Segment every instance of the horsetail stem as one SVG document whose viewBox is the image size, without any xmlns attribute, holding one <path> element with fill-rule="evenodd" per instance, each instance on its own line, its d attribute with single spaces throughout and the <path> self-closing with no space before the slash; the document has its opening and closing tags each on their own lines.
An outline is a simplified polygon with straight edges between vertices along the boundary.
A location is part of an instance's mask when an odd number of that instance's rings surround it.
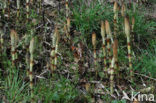
<svg viewBox="0 0 156 103">
<path fill-rule="evenodd" d="M 67 19 L 67 36 L 70 40 L 70 32 L 71 22 L 69 16 Z"/>
<path fill-rule="evenodd" d="M 3 38 L 4 34 L 2 27 L 3 29 L 1 22 L 0 25 L 0 52 L 1 54 L 3 50 L 3 46 L 4 40 Z"/>
<path fill-rule="evenodd" d="M 132 18 L 132 25 L 131 29 L 132 27 L 132 32 L 134 32 L 135 18 L 133 16 Z"/>
<path fill-rule="evenodd" d="M 39 11 L 41 14 L 42 8 L 42 0 L 39 0 Z"/>
<path fill-rule="evenodd" d="M 121 14 L 124 20 L 126 9 L 124 2 L 123 4 L 122 2 L 121 13 Z M 123 33 L 124 35 L 124 30 L 125 28 L 124 23 L 122 23 L 123 27 L 122 25 Z"/>
<path fill-rule="evenodd" d="M 11 30 L 10 36 L 11 40 L 11 49 L 12 63 L 13 67 L 15 65 L 15 61 L 17 58 L 16 47 L 18 39 L 17 32 L 15 30 Z"/>
<path fill-rule="evenodd" d="M 31 93 L 31 97 L 32 101 L 30 102 L 33 102 L 33 96 L 34 98 L 33 89 L 33 74 L 32 76 L 34 62 L 34 57 L 33 59 L 34 55 L 34 38 L 32 38 L 30 42 L 29 48 L 30 58 L 30 66 L 29 73 L 30 85 Z"/>
<path fill-rule="evenodd" d="M 92 43 L 94 51 L 93 54 L 94 58 L 94 62 L 96 73 L 96 78 L 97 76 L 97 67 L 96 69 L 97 65 L 97 61 L 96 48 L 96 35 L 94 31 L 92 34 Z"/>
<path fill-rule="evenodd" d="M 57 60 L 58 52 L 58 48 L 59 38 L 60 40 L 59 34 L 56 26 L 56 42 L 55 55 L 55 61 L 54 65 L 55 63 L 54 70 L 56 70 L 57 64 Z"/>
<path fill-rule="evenodd" d="M 4 3 L 3 14 L 4 15 L 5 15 L 7 6 L 7 2 L 6 4 L 7 0 L 5 0 Z"/>
<path fill-rule="evenodd" d="M 26 1 L 26 14 L 27 22 L 29 19 L 29 2 L 31 1 L 27 0 Z"/>
<path fill-rule="evenodd" d="M 114 19 L 117 19 L 118 13 L 118 6 L 117 2 L 114 2 L 114 10 L 113 8 L 114 14 Z"/>
<path fill-rule="evenodd" d="M 53 74 L 53 70 L 54 71 L 56 67 L 55 66 L 55 56 L 56 42 L 56 38 L 58 31 L 57 32 L 57 27 L 55 27 L 55 31 L 53 36 L 52 39 L 52 44 L 51 57 L 51 71 Z"/>
<path fill-rule="evenodd" d="M 132 31 L 132 41 L 134 45 L 134 31 L 135 19 L 133 15 L 132 20 L 132 27 L 131 25 Z"/>
<path fill-rule="evenodd" d="M 133 81 L 133 75 L 132 64 L 131 55 L 131 51 L 130 38 L 130 27 L 129 20 L 126 16 L 124 20 L 125 24 L 125 33 L 127 37 L 127 44 L 128 52 L 129 66 L 130 73 L 131 81 Z"/>
<path fill-rule="evenodd" d="M 17 0 L 17 18 L 19 18 L 20 6 L 20 0 Z"/>
<path fill-rule="evenodd" d="M 10 17 L 10 0 L 8 0 L 8 20 Z"/>
<path fill-rule="evenodd" d="M 106 44 L 105 40 L 106 42 L 105 33 L 105 26 L 104 21 L 101 21 L 101 31 L 102 41 L 102 45 L 104 58 L 104 70 L 107 71 L 107 67 L 106 54 Z"/>
<path fill-rule="evenodd" d="M 110 40 L 113 42 L 112 34 L 111 31 L 110 26 L 108 21 L 106 19 L 105 24 L 107 37 L 106 42 L 107 40 L 107 46 L 109 59 L 109 65 L 110 65 L 112 57 L 111 51 L 111 47 Z"/>
<path fill-rule="evenodd" d="M 117 26 L 118 18 L 118 5 L 116 1 L 114 4 L 114 35 L 116 39 L 117 37 L 118 25 Z"/>
<path fill-rule="evenodd" d="M 114 66 L 115 60 L 113 56 L 111 63 L 110 70 L 110 92 L 112 95 L 114 91 L 113 86 L 114 88 Z"/>
<path fill-rule="evenodd" d="M 66 1 L 65 5 L 66 9 L 66 18 L 70 17 L 69 16 L 69 1 L 67 0 Z"/>
<path fill-rule="evenodd" d="M 118 40 L 116 39 L 114 40 L 113 49 L 113 56 L 115 61 L 115 65 L 114 68 L 118 77 L 119 77 L 119 72 L 118 59 Z"/>
</svg>

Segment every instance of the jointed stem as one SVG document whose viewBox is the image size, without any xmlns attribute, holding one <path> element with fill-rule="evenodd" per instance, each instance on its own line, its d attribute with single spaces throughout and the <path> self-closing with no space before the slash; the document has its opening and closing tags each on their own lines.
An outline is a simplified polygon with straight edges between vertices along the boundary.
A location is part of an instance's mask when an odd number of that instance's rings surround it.
<svg viewBox="0 0 156 103">
<path fill-rule="evenodd" d="M 134 76 L 133 71 L 132 64 L 131 55 L 131 51 L 130 38 L 130 27 L 129 20 L 126 16 L 125 19 L 125 33 L 127 37 L 127 43 L 128 53 L 129 67 L 130 73 L 131 81 L 133 81 L 133 74 Z"/>
<path fill-rule="evenodd" d="M 105 25 L 103 21 L 101 23 L 101 31 L 102 41 L 102 45 L 104 58 L 104 71 L 107 71 L 107 67 L 106 54 L 106 44 L 105 40 L 106 42 L 105 31 Z"/>
<path fill-rule="evenodd" d="M 33 77 L 32 72 L 33 72 L 34 58 L 33 60 L 34 54 L 33 55 L 34 51 L 34 38 L 32 38 L 30 42 L 29 50 L 30 54 L 30 66 L 29 73 L 30 85 L 31 93 L 31 97 L 32 101 L 30 102 L 33 102 L 34 95 L 33 90 Z"/>
</svg>

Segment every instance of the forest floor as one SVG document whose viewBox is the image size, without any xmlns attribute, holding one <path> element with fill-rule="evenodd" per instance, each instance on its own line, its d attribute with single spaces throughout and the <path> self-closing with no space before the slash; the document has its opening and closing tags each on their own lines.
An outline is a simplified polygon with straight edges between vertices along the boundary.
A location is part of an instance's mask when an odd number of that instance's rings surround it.
<svg viewBox="0 0 156 103">
<path fill-rule="evenodd" d="M 156 102 L 156 32 L 156 5 L 155 1 L 148 1 L 142 4 L 134 3 L 129 3 L 125 4 L 125 9 L 122 11 L 122 3 L 118 3 L 117 13 L 118 13 L 117 23 L 115 25 L 114 17 L 115 13 L 113 11 L 114 3 L 106 2 L 102 0 L 95 1 L 89 0 L 78 0 L 66 2 L 64 0 L 54 1 L 44 0 L 27 3 L 23 0 L 19 4 L 19 9 L 18 8 L 18 3 L 15 1 L 6 2 L 0 1 L 0 38 L 0 88 L 0 103 L 30 103 L 28 102 L 37 103 L 151 103 Z M 127 49 L 127 43 L 128 37 L 125 30 L 126 27 L 124 23 L 127 18 L 129 20 L 130 32 L 130 43 L 128 43 L 131 47 L 131 54 L 128 54 L 129 50 L 129 46 Z M 101 26 L 102 20 L 104 24 L 106 42 L 101 34 Z M 115 50 L 117 53 L 117 62 L 113 61 L 115 57 Z M 118 40 L 118 46 L 114 49 L 115 41 Z M 110 32 L 108 32 L 107 21 L 110 25 Z M 104 52 L 104 46 L 103 42 L 106 43 L 106 51 Z M 112 34 L 112 38 L 108 41 L 109 34 Z M 130 64 L 132 64 L 132 68 L 130 71 Z M 92 37 L 95 32 L 96 37 Z M 133 76 L 129 73 L 133 71 Z M 132 61 L 128 60 L 130 56 Z M 110 42 L 110 50 L 108 45 Z M 103 56 L 105 52 L 107 56 Z M 114 68 L 114 72 L 112 72 L 112 68 Z M 113 86 L 113 94 L 111 89 Z M 124 10 L 124 17 L 122 14 Z M 117 36 L 114 35 L 116 31 Z M 17 15 L 19 10 L 19 16 Z M 104 63 L 105 59 L 107 63 Z"/>
</svg>

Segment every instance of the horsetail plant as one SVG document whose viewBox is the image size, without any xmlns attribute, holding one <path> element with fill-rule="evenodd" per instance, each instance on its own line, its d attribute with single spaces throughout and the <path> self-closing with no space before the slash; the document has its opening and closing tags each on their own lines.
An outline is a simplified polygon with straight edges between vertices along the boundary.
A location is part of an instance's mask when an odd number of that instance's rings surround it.
<svg viewBox="0 0 156 103">
<path fill-rule="evenodd" d="M 42 0 L 39 0 L 39 11 L 41 14 L 42 8 Z"/>
<path fill-rule="evenodd" d="M 11 30 L 10 36 L 11 40 L 11 51 L 12 61 L 12 65 L 15 66 L 15 62 L 17 58 L 16 45 L 17 47 L 18 37 L 17 32 L 15 30 Z"/>
<path fill-rule="evenodd" d="M 113 94 L 114 90 L 113 87 L 114 89 L 114 68 L 115 60 L 113 56 L 110 67 L 110 94 Z"/>
<path fill-rule="evenodd" d="M 8 10 L 8 21 L 10 17 L 10 0 L 8 0 L 8 6 L 7 4 Z"/>
<path fill-rule="evenodd" d="M 66 9 L 66 18 L 70 17 L 69 16 L 69 1 L 67 0 L 66 1 L 65 5 Z"/>
<path fill-rule="evenodd" d="M 111 40 L 113 44 L 113 39 L 111 31 L 109 22 L 106 20 L 105 23 L 106 31 L 107 37 L 106 42 L 107 40 L 107 47 L 109 59 L 109 65 L 110 65 L 112 57 L 111 50 L 111 44 L 110 40 Z"/>
<path fill-rule="evenodd" d="M 128 53 L 129 65 L 130 75 L 131 81 L 133 81 L 133 77 L 134 73 L 133 75 L 132 65 L 131 52 L 130 38 L 130 27 L 129 20 L 126 16 L 124 19 L 125 25 L 125 33 L 127 37 L 127 43 Z"/>
<path fill-rule="evenodd" d="M 125 17 L 126 8 L 124 3 L 123 2 L 121 9 L 121 13 L 122 17 Z"/>
<path fill-rule="evenodd" d="M 134 31 L 135 19 L 133 15 L 132 19 L 132 23 L 131 27 L 132 31 L 132 41 L 134 45 Z"/>
<path fill-rule="evenodd" d="M 55 70 L 56 70 L 57 64 L 58 51 L 58 46 L 60 37 L 56 26 L 56 40 L 55 53 L 55 61 L 54 66 L 55 64 L 54 69 Z"/>
<path fill-rule="evenodd" d="M 126 4 L 122 3 L 121 11 L 121 15 L 123 18 L 123 22 L 124 20 L 124 18 L 126 14 L 125 15 L 126 9 L 125 5 Z M 124 27 L 124 21 L 122 24 L 123 33 L 124 35 L 124 31 L 125 27 L 124 29 L 125 25 Z"/>
<path fill-rule="evenodd" d="M 20 0 L 18 0 L 16 1 L 17 5 L 17 20 L 19 18 L 20 8 Z"/>
<path fill-rule="evenodd" d="M 67 36 L 70 40 L 70 33 L 71 21 L 69 17 L 67 19 Z"/>
<path fill-rule="evenodd" d="M 53 74 L 53 70 L 54 71 L 56 67 L 55 66 L 55 57 L 56 43 L 56 38 L 58 34 L 57 35 L 58 31 L 56 26 L 55 28 L 54 35 L 52 37 L 52 48 L 50 56 L 51 54 L 51 71 Z"/>
<path fill-rule="evenodd" d="M 114 40 L 113 49 L 113 55 L 115 62 L 115 67 L 114 65 L 115 73 L 116 73 L 118 78 L 119 78 L 119 72 L 118 59 L 118 40 L 116 39 Z"/>
<path fill-rule="evenodd" d="M 114 4 L 114 35 L 116 39 L 117 37 L 118 25 L 117 26 L 118 20 L 118 5 L 116 1 Z"/>
<path fill-rule="evenodd" d="M 29 18 L 29 11 L 30 13 L 29 8 L 29 2 L 31 1 L 27 0 L 26 1 L 26 18 L 28 22 Z"/>
<path fill-rule="evenodd" d="M 93 50 L 94 62 L 96 73 L 96 78 L 97 76 L 97 61 L 96 48 L 96 35 L 94 31 L 92 34 L 92 40 Z"/>
<path fill-rule="evenodd" d="M 131 29 L 132 27 L 132 32 L 134 32 L 134 31 L 135 19 L 133 15 L 132 20 L 132 25 Z"/>
<path fill-rule="evenodd" d="M 4 41 L 3 36 L 4 36 L 4 32 L 2 28 L 3 28 L 1 22 L 0 24 L 0 53 L 2 53 L 3 49 L 3 45 Z"/>
<path fill-rule="evenodd" d="M 104 58 L 104 71 L 107 71 L 107 67 L 106 54 L 106 44 L 105 40 L 106 42 L 105 31 L 105 26 L 104 21 L 101 21 L 101 31 L 102 41 L 102 45 Z"/>
<path fill-rule="evenodd" d="M 4 0 L 4 4 L 3 11 L 3 15 L 5 15 L 7 7 L 7 2 L 6 4 L 7 0 Z"/>
<path fill-rule="evenodd" d="M 33 74 L 32 76 L 34 62 L 34 38 L 32 38 L 30 42 L 29 48 L 30 58 L 30 63 L 29 76 L 30 82 L 31 96 L 31 102 L 33 102 L 33 96 L 34 98 L 33 89 Z"/>
</svg>

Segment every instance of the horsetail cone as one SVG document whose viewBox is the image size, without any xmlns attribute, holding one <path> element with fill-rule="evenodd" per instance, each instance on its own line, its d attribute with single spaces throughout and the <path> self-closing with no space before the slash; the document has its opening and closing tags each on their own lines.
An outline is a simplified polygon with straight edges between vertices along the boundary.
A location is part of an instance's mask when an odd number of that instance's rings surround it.
<svg viewBox="0 0 156 103">
<path fill-rule="evenodd" d="M 114 14 L 114 19 L 117 18 L 118 6 L 117 2 L 114 2 L 114 9 L 113 9 L 115 16 Z"/>
<path fill-rule="evenodd" d="M 101 21 L 101 35 L 103 40 L 103 44 L 105 44 L 105 26 L 104 21 Z"/>
<path fill-rule="evenodd" d="M 123 18 L 125 16 L 126 8 L 124 4 L 122 4 L 121 10 L 121 14 Z"/>
<path fill-rule="evenodd" d="M 126 16 L 124 22 L 125 20 L 125 33 L 127 37 L 127 44 L 128 52 L 129 66 L 130 73 L 131 79 L 132 81 L 133 73 L 132 66 L 131 53 L 130 39 L 130 27 L 129 20 Z"/>
<path fill-rule="evenodd" d="M 94 31 L 92 34 L 92 44 L 94 49 L 96 49 L 96 35 Z"/>
<path fill-rule="evenodd" d="M 114 41 L 112 40 L 112 36 L 110 26 L 108 21 L 106 19 L 105 24 L 107 37 L 107 41 L 106 39 L 107 43 L 107 46 L 109 59 L 109 65 L 111 62 L 112 57 L 111 53 L 111 49 L 110 40 Z"/>
<path fill-rule="evenodd" d="M 106 57 L 106 46 L 105 39 L 106 41 L 105 34 L 105 26 L 104 21 L 101 21 L 101 30 L 102 42 L 103 42 L 102 45 L 104 58 L 104 69 L 107 70 L 107 66 Z"/>
</svg>

